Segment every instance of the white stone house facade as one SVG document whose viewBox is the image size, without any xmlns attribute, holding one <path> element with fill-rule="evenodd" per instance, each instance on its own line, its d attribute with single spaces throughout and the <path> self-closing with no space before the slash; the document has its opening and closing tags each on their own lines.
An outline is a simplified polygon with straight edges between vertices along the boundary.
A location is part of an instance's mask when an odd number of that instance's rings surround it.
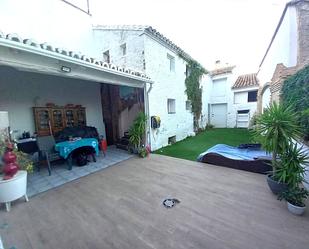
<svg viewBox="0 0 309 249">
<path fill-rule="evenodd" d="M 294 0 L 287 3 L 284 9 L 278 24 L 260 64 L 257 76 L 260 82 L 260 86 L 258 100 L 258 111 L 262 112 L 263 108 L 267 107 L 271 101 L 279 101 L 281 88 L 284 81 L 287 77 L 293 74 L 308 64 L 309 60 L 309 0 Z"/>
<path fill-rule="evenodd" d="M 187 62 L 178 54 L 191 58 L 173 43 L 151 27 L 137 26 L 103 26 L 99 25 L 93 27 L 93 33 L 96 51 L 111 62 L 118 65 L 136 69 L 142 71 L 153 80 L 154 84 L 147 87 L 146 91 L 149 97 L 149 117 L 154 116 L 159 116 L 161 120 L 161 126 L 156 129 L 150 129 L 148 136 L 152 151 L 167 145 L 172 142 L 181 140 L 189 136 L 194 134 L 193 122 L 193 118 L 185 91 L 186 68 Z M 201 119 L 201 126 L 205 126 L 207 121 L 207 108 L 204 107 Z M 203 76 L 202 85 L 205 81 Z M 203 93 L 205 95 L 205 87 Z"/>
<path fill-rule="evenodd" d="M 216 65 L 216 69 L 210 71 L 210 76 L 208 77 L 203 100 L 208 106 L 208 122 L 215 127 L 220 128 L 248 128 L 250 124 L 250 120 L 256 111 L 257 102 L 256 97 L 258 86 L 258 81 L 255 74 L 240 75 L 239 77 L 235 66 L 231 66 L 227 65 L 223 66 L 218 63 Z"/>
</svg>

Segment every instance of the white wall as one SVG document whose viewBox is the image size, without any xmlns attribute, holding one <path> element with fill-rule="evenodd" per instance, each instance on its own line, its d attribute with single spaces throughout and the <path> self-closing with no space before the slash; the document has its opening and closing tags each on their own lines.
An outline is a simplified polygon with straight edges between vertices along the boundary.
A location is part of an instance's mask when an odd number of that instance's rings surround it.
<svg viewBox="0 0 309 249">
<path fill-rule="evenodd" d="M 230 119 L 230 127 L 235 127 L 236 125 L 237 110 L 249 110 L 250 118 L 251 119 L 256 112 L 257 108 L 257 102 L 248 102 L 248 93 L 249 91 L 258 90 L 258 87 L 246 87 L 248 88 L 236 89 L 232 91 L 234 96 L 234 102 L 232 102 L 232 105 Z"/>
<path fill-rule="evenodd" d="M 32 109 L 37 103 L 37 106 L 45 106 L 46 102 L 51 102 L 61 106 L 71 103 L 72 104 L 80 104 L 86 108 L 87 125 L 97 127 L 99 134 L 104 134 L 104 129 L 101 102 L 100 89 L 100 84 L 98 83 L 72 79 L 26 72 L 21 72 L 11 68 L 0 66 L 0 110 L 9 112 L 10 125 L 12 130 L 18 130 L 19 135 L 24 131 L 30 131 L 31 135 L 35 130 L 34 118 Z"/>
<path fill-rule="evenodd" d="M 201 80 L 202 94 L 202 111 L 201 115 L 200 126 L 201 128 L 205 128 L 208 123 L 209 119 L 209 106 L 208 106 L 210 98 L 210 86 L 209 82 L 211 81 L 211 76 L 210 78 L 209 74 L 205 74 L 207 75 L 203 75 Z"/>
<path fill-rule="evenodd" d="M 267 87 L 264 91 L 262 97 L 262 111 L 270 105 L 271 97 L 270 87 Z"/>
<path fill-rule="evenodd" d="M 144 49 L 143 39 L 139 36 L 143 31 L 137 31 L 107 30 L 93 29 L 93 49 L 99 58 L 99 59 L 103 60 L 103 52 L 109 50 L 111 63 L 115 64 L 115 65 L 143 71 L 143 67 L 144 55 L 143 53 Z M 120 46 L 126 43 L 126 48 L 127 52 L 125 56 L 122 55 L 122 51 Z"/>
<path fill-rule="evenodd" d="M 151 146 L 153 150 L 157 149 L 168 144 L 168 138 L 176 135 L 176 141 L 180 141 L 188 136 L 193 134 L 194 129 L 193 124 L 193 116 L 190 110 L 186 110 L 186 106 L 187 96 L 185 92 L 186 62 L 171 50 L 155 41 L 151 37 L 144 35 L 146 71 L 146 74 L 150 76 L 155 83 L 149 97 L 149 102 L 150 116 L 160 116 L 161 120 L 161 127 L 155 130 L 151 129 Z M 176 99 L 176 113 L 170 115 L 167 110 L 167 99 Z M 175 58 L 175 71 L 171 72 L 168 58 L 167 57 L 167 53 Z"/>
<path fill-rule="evenodd" d="M 143 31 L 127 31 L 94 29 L 95 48 L 101 55 L 105 50 L 110 50 L 111 62 L 113 63 L 143 71 L 155 82 L 149 96 L 149 116 L 160 116 L 161 120 L 161 127 L 155 130 L 151 129 L 150 137 L 152 150 L 158 149 L 168 144 L 168 138 L 175 135 L 177 141 L 181 140 L 193 134 L 193 116 L 190 110 L 186 110 L 186 106 L 187 96 L 185 92 L 185 80 L 186 62 L 182 59 L 170 49 L 147 35 L 142 35 Z M 167 107 L 167 99 L 176 99 L 176 114 L 168 114 Z M 169 61 L 166 54 L 172 55 L 175 59 L 175 71 L 170 73 Z M 201 119 L 201 125 L 205 126 L 207 117 L 207 105 L 203 106 L 203 111 Z M 125 42 L 127 46 L 127 55 L 122 57 L 120 47 Z M 202 81 L 202 85 L 205 86 L 206 76 Z M 144 71 L 144 62 L 147 68 Z M 203 94 L 206 92 L 203 87 Z"/>
<path fill-rule="evenodd" d="M 203 89 L 205 93 L 203 96 L 203 105 L 205 112 L 208 116 L 206 109 L 208 105 L 217 104 L 227 104 L 227 127 L 232 128 L 236 127 L 236 119 L 238 110 L 250 110 L 250 117 L 252 117 L 256 111 L 257 107 L 257 102 L 247 102 L 248 91 L 257 90 L 259 87 L 252 87 L 240 89 L 233 90 L 232 87 L 237 79 L 238 73 L 234 68 L 233 73 L 229 73 L 215 76 L 212 77 L 208 76 L 205 79 L 205 85 Z M 236 99 L 238 103 L 235 103 L 235 92 L 236 94 Z M 216 86 L 217 84 L 221 84 L 221 86 Z"/>
<path fill-rule="evenodd" d="M 297 27 L 297 17 L 295 5 L 288 8 L 279 30 L 265 59 L 259 71 L 258 76 L 262 86 L 267 83 L 270 82 L 277 64 L 282 63 L 288 67 L 295 66 L 297 62 L 297 42 L 298 38 Z"/>
<path fill-rule="evenodd" d="M 210 100 L 211 104 L 227 103 L 229 98 L 230 93 L 231 79 L 230 75 L 223 75 L 221 76 L 216 76 L 212 78 L 210 93 Z"/>
<path fill-rule="evenodd" d="M 233 115 L 232 105 L 233 101 L 233 95 L 231 89 L 231 88 L 235 81 L 235 75 L 231 73 L 226 73 L 228 74 L 224 74 L 211 77 L 212 78 L 208 81 L 209 87 L 208 86 L 209 96 L 209 102 L 208 100 L 209 105 L 216 104 L 222 104 L 226 103 L 227 105 L 227 127 L 234 127 L 234 120 L 230 120 Z M 222 86 L 217 86 L 215 85 L 219 84 Z"/>
<path fill-rule="evenodd" d="M 86 54 L 96 56 L 92 52 L 91 40 L 92 38 L 92 31 L 91 16 L 59 0 L 29 0 L 25 1 L 17 0 L 1 0 L 0 15 L 0 21 L 1 25 L 0 30 L 5 33 L 16 33 L 23 38 L 31 38 L 41 43 L 46 42 L 54 46 L 59 47 L 67 48 L 68 50 L 79 51 Z"/>
</svg>

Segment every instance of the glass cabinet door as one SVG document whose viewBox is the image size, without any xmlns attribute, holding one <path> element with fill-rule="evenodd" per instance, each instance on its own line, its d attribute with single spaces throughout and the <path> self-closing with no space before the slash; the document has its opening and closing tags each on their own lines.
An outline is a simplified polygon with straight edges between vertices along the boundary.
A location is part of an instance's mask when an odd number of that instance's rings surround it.
<svg viewBox="0 0 309 249">
<path fill-rule="evenodd" d="M 52 125 L 54 132 L 61 131 L 64 127 L 64 123 L 63 121 L 64 117 L 63 113 L 63 109 L 52 109 Z"/>
<path fill-rule="evenodd" d="M 46 135 L 50 134 L 51 125 L 50 122 L 50 109 L 46 108 L 35 108 L 34 110 L 35 116 L 35 120 L 36 128 L 38 135 Z"/>
<path fill-rule="evenodd" d="M 73 109 L 65 109 L 65 117 L 66 127 L 72 127 L 76 125 L 75 122 L 75 110 Z"/>
<path fill-rule="evenodd" d="M 77 125 L 80 126 L 86 126 L 86 116 L 85 109 L 83 108 L 79 109 L 78 108 L 76 112 L 77 118 Z"/>
</svg>

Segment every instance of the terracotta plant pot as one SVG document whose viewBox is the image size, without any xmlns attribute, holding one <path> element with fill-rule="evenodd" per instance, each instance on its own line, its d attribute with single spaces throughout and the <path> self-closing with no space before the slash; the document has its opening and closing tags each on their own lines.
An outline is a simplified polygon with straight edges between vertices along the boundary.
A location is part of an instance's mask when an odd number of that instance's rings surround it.
<svg viewBox="0 0 309 249">
<path fill-rule="evenodd" d="M 269 187 L 274 194 L 277 195 L 282 192 L 287 190 L 288 189 L 288 185 L 284 183 L 281 183 L 272 179 L 272 175 L 267 175 L 267 182 Z"/>
</svg>

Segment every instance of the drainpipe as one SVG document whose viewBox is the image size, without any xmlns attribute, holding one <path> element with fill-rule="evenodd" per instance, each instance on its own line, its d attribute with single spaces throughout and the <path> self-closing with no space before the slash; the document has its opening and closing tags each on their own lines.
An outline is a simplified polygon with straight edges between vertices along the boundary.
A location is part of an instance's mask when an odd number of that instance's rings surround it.
<svg viewBox="0 0 309 249">
<path fill-rule="evenodd" d="M 150 85 L 148 90 L 146 92 L 147 87 L 147 83 L 145 83 L 145 89 L 146 95 L 145 93 L 146 98 L 145 109 L 147 117 L 148 117 L 147 122 L 146 136 L 148 144 L 150 147 L 151 149 L 151 141 L 150 132 L 151 122 L 149 114 L 150 113 L 149 106 L 149 94 L 151 91 L 153 87 L 153 83 L 149 82 L 148 81 L 149 85 Z"/>
</svg>

